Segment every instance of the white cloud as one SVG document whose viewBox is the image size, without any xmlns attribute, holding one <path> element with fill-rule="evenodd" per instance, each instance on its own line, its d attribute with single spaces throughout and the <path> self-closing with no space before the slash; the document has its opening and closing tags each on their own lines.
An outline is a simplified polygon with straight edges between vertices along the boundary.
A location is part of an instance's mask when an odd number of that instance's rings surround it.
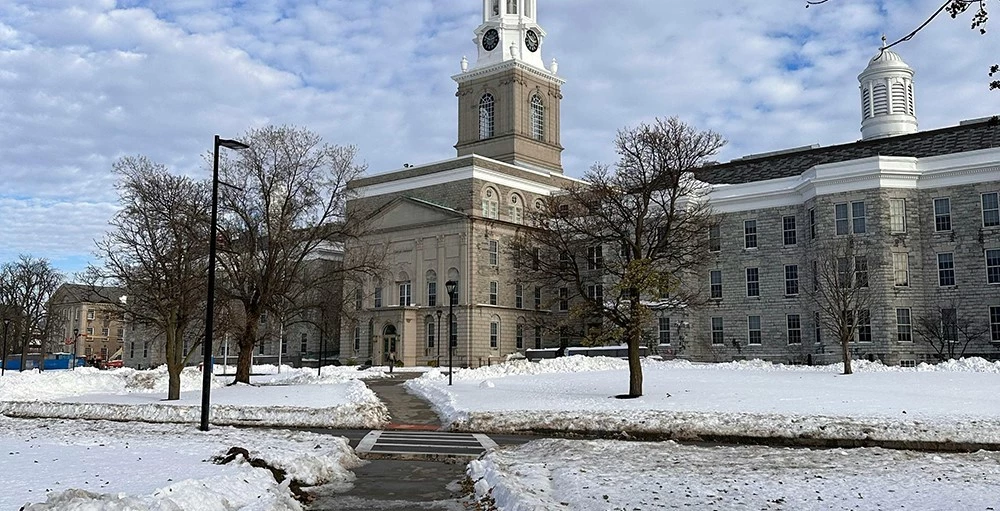
<svg viewBox="0 0 1000 511">
<path fill-rule="evenodd" d="M 463 55 L 474 58 L 473 30 L 480 20 L 479 2 L 317 0 L 313 1 L 109 0 L 82 3 L 71 0 L 17 0 L 0 5 L 0 198 L 3 202 L 0 244 L 6 252 L 56 258 L 68 254 L 64 248 L 101 235 L 115 199 L 110 164 L 121 155 L 142 153 L 183 173 L 206 175 L 205 154 L 215 133 L 235 137 L 249 127 L 268 123 L 304 125 L 332 143 L 355 144 L 373 172 L 454 156 L 456 108 L 454 74 Z M 841 0 L 806 9 L 804 1 L 675 2 L 571 0 L 539 0 L 539 19 L 548 34 L 543 47 L 546 61 L 556 57 L 565 80 L 562 125 L 563 160 L 568 174 L 578 176 L 595 161 L 614 161 L 611 140 L 617 129 L 659 116 L 677 115 L 701 128 L 712 128 L 731 140 L 720 159 L 814 143 L 833 144 L 859 139 L 857 75 L 876 52 L 883 31 L 891 40 L 906 34 L 939 5 L 938 0 L 893 1 Z M 895 48 L 917 72 L 917 107 L 922 129 L 935 128 L 1000 112 L 1000 93 L 987 91 L 987 67 L 996 61 L 997 35 L 971 32 L 967 15 L 956 21 L 943 16 L 914 40 Z M 40 209 L 51 208 L 55 219 L 41 234 L 23 236 L 32 226 L 10 226 L 12 222 L 39 222 Z"/>
</svg>

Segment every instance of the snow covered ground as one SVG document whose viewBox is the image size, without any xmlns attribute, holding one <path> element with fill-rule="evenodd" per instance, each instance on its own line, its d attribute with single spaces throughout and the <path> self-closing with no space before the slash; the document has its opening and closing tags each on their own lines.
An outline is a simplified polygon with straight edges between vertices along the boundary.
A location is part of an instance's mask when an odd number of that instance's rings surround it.
<svg viewBox="0 0 1000 511">
<path fill-rule="evenodd" d="M 406 384 L 410 390 L 430 400 L 441 415 L 456 428 L 481 431 L 512 431 L 522 429 L 598 432 L 667 433 L 678 439 L 726 436 L 795 437 L 944 442 L 1000 442 L 1000 364 L 974 359 L 908 368 L 890 367 L 856 360 L 854 375 L 841 375 L 842 366 L 788 366 L 757 361 L 716 364 L 694 364 L 683 361 L 644 361 L 644 395 L 636 399 L 617 399 L 613 396 L 627 392 L 628 377 L 627 364 L 624 360 L 575 356 L 538 362 L 516 361 L 490 367 L 455 371 L 453 387 L 447 386 L 447 377 L 434 370 Z"/>
<path fill-rule="evenodd" d="M 983 451 L 969 454 L 937 454 L 877 449 L 780 449 L 752 446 L 698 448 L 669 442 L 650 443 L 597 440 L 540 440 L 514 448 L 503 448 L 469 464 L 469 474 L 475 482 L 477 497 L 493 499 L 501 511 L 572 510 L 742 509 L 833 510 L 917 509 L 946 511 L 999 509 L 1000 499 L 996 490 L 1000 483 L 1000 453 Z"/>
</svg>

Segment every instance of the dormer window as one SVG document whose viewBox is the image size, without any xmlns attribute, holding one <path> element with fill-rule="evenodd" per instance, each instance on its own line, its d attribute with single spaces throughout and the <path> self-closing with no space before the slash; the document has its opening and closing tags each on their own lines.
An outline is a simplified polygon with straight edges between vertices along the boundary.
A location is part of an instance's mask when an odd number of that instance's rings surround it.
<svg viewBox="0 0 1000 511">
<path fill-rule="evenodd" d="M 486 93 L 481 98 L 479 105 L 479 136 L 481 140 L 488 139 L 494 137 L 495 102 L 492 94 Z"/>
</svg>

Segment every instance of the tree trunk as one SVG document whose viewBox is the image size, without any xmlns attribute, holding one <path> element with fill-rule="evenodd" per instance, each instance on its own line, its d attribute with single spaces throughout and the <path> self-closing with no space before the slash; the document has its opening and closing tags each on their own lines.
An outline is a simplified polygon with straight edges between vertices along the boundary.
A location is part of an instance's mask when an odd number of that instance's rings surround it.
<svg viewBox="0 0 1000 511">
<path fill-rule="evenodd" d="M 170 362 L 168 365 L 168 395 L 167 400 L 180 400 L 181 380 L 181 373 L 183 369 L 183 364 L 178 364 L 174 362 Z"/>
<path fill-rule="evenodd" d="M 845 337 L 841 339 L 842 353 L 844 368 L 844 373 L 842 374 L 848 375 L 852 374 L 851 359 L 849 347 L 850 338 Z"/>
<path fill-rule="evenodd" d="M 252 365 L 253 350 L 255 346 L 257 337 L 258 329 L 259 313 L 253 317 L 248 310 L 246 324 L 238 342 L 239 350 L 236 372 L 234 383 L 244 383 L 249 384 Z"/>
<path fill-rule="evenodd" d="M 641 335 L 642 331 L 639 322 L 639 312 L 638 291 L 633 289 L 631 293 L 632 300 L 630 306 L 632 319 L 629 330 L 628 339 L 629 386 L 629 397 L 640 397 L 643 393 L 643 377 L 640 357 Z"/>
</svg>

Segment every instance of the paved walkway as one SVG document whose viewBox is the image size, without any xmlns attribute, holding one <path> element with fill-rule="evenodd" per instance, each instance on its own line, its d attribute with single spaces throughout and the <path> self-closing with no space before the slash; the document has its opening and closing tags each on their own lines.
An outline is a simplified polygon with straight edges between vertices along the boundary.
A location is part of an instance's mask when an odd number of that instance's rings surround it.
<svg viewBox="0 0 1000 511">
<path fill-rule="evenodd" d="M 403 385 L 405 381 L 419 377 L 423 373 L 407 372 L 398 372 L 388 378 L 372 379 L 364 381 L 368 386 L 382 401 L 386 406 L 390 414 L 390 423 L 386 429 L 416 429 L 439 430 L 442 426 L 439 416 L 433 410 L 428 402 L 421 398 L 409 393 Z"/>
</svg>

